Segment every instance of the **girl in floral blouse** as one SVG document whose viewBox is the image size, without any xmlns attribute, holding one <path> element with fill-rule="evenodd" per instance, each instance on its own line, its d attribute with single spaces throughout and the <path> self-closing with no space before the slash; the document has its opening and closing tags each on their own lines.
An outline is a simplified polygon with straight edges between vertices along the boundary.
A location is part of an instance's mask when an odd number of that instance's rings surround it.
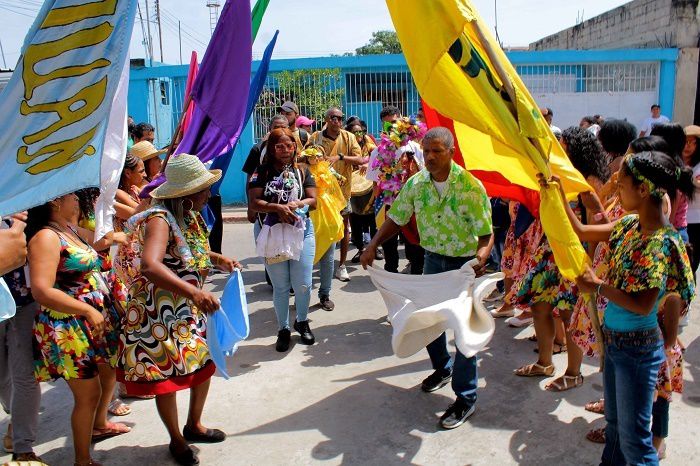
<svg viewBox="0 0 700 466">
<path fill-rule="evenodd" d="M 665 359 L 664 348 L 676 343 L 666 339 L 659 328 L 657 311 L 668 297 L 674 297 L 688 306 L 694 294 L 693 276 L 683 241 L 664 215 L 662 202 L 665 194 L 677 190 L 691 198 L 693 194 L 692 173 L 666 154 L 659 152 L 642 152 L 625 156 L 618 176 L 618 190 L 621 207 L 628 212 L 638 212 L 606 225 L 582 225 L 571 211 L 567 210 L 569 219 L 581 240 L 596 242 L 608 241 L 610 245 L 608 259 L 609 269 L 606 282 L 600 279 L 590 267 L 576 282 L 582 292 L 594 292 L 608 300 L 604 316 L 603 331 L 605 354 L 604 380 L 606 429 L 606 443 L 601 464 L 658 464 L 658 456 L 652 441 L 652 433 L 649 427 L 659 368 Z"/>
</svg>

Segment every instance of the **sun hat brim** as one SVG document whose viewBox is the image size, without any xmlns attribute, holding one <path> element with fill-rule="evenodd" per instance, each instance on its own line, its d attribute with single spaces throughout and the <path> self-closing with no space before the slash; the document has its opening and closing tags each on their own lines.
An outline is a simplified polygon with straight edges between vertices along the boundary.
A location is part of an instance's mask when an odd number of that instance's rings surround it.
<svg viewBox="0 0 700 466">
<path fill-rule="evenodd" d="M 159 156 L 166 153 L 168 149 L 161 149 L 149 154 L 142 157 L 140 156 L 136 156 L 138 157 L 144 162 Z"/>
<path fill-rule="evenodd" d="M 150 194 L 151 197 L 155 199 L 169 199 L 187 196 L 201 191 L 211 186 L 222 178 L 222 170 L 218 169 L 214 169 L 212 170 L 208 170 L 206 174 L 188 182 L 186 186 L 181 186 L 175 187 L 169 186 L 168 181 L 153 190 Z"/>
</svg>

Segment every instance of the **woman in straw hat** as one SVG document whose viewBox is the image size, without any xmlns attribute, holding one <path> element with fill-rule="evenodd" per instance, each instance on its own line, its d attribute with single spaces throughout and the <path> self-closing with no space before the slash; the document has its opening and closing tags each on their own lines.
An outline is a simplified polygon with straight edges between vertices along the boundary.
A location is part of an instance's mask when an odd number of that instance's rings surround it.
<svg viewBox="0 0 700 466">
<path fill-rule="evenodd" d="M 227 273 L 240 266 L 237 262 L 209 251 L 206 226 L 199 212 L 208 203 L 210 186 L 221 178 L 221 170 L 208 170 L 195 155 L 182 154 L 170 160 L 165 170 L 166 182 L 150 193 L 156 201 L 154 206 L 130 219 L 126 226 L 138 237 L 141 250 L 141 271 L 131 283 L 121 342 L 118 375 L 125 383 L 128 392 L 137 395 L 155 395 L 158 411 L 171 437 L 170 452 L 179 464 L 197 464 L 198 460 L 187 442 L 222 442 L 225 438 L 223 431 L 205 428 L 200 421 L 215 366 L 211 358 L 206 339 L 206 314 L 219 310 L 219 301 L 213 294 L 202 289 L 207 270 L 214 265 Z M 184 431 L 179 430 L 175 391 L 190 388 L 190 407 Z"/>
<path fill-rule="evenodd" d="M 162 162 L 159 156 L 167 152 L 165 149 L 159 151 L 151 142 L 143 140 L 133 145 L 129 151 L 129 153 L 138 158 L 143 162 L 146 174 L 146 180 L 150 181 L 155 178 L 161 169 Z"/>
</svg>

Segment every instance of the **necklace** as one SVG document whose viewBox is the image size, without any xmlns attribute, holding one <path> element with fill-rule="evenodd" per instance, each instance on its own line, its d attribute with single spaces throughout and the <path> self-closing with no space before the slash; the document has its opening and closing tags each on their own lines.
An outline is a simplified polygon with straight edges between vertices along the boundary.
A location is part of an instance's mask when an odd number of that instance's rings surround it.
<svg viewBox="0 0 700 466">
<path fill-rule="evenodd" d="M 70 227 L 66 228 L 62 226 L 57 222 L 51 221 L 48 225 L 58 232 L 62 234 L 65 238 L 70 243 L 74 246 L 83 249 L 90 245 L 81 237 Z"/>
</svg>

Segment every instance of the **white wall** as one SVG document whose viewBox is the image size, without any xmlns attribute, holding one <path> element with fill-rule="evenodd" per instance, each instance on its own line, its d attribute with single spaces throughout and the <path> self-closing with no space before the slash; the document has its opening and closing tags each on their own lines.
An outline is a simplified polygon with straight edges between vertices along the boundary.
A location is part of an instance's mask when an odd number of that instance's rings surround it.
<svg viewBox="0 0 700 466">
<path fill-rule="evenodd" d="M 641 92 L 595 93 L 588 92 L 584 93 L 547 93 L 533 94 L 533 97 L 540 107 L 550 107 L 554 113 L 553 124 L 561 128 L 562 130 L 570 126 L 578 126 L 580 121 L 583 116 L 599 114 L 606 118 L 626 119 L 638 128 L 644 119 L 650 116 L 650 106 L 656 103 L 658 96 L 656 92 Z"/>
</svg>

